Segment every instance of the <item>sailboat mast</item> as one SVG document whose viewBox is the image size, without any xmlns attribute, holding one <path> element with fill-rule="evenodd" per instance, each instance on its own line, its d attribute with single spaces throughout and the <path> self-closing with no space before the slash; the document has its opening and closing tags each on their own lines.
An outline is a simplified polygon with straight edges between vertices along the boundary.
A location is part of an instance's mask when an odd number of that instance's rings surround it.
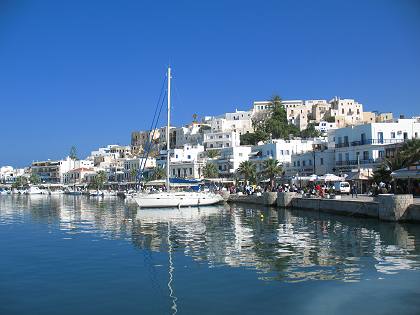
<svg viewBox="0 0 420 315">
<path fill-rule="evenodd" d="M 166 186 L 168 192 L 170 189 L 170 184 L 169 180 L 170 174 L 170 118 L 171 98 L 171 68 L 169 67 L 168 66 L 167 79 L 168 84 L 167 89 L 167 128 L 166 132 L 167 148 L 167 153 L 166 174 Z"/>
</svg>

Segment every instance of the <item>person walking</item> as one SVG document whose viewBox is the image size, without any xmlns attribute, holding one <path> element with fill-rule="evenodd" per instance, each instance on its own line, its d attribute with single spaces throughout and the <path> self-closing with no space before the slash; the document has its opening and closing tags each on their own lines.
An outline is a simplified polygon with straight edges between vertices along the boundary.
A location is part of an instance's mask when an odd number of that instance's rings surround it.
<svg viewBox="0 0 420 315">
<path fill-rule="evenodd" d="M 357 193 L 357 189 L 355 185 L 352 185 L 351 191 L 352 197 L 353 199 L 355 194 L 356 198 L 358 198 Z"/>
</svg>

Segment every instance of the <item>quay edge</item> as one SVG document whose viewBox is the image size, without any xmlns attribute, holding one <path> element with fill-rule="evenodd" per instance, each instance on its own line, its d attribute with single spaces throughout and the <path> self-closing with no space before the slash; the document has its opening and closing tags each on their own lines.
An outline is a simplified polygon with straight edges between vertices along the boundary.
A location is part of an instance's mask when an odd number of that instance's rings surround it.
<svg viewBox="0 0 420 315">
<path fill-rule="evenodd" d="M 252 195 L 230 195 L 227 201 L 233 203 L 242 203 L 255 204 L 267 206 L 275 206 L 283 208 L 302 209 L 312 211 L 320 211 L 350 216 L 367 217 L 372 217 L 387 221 L 410 222 L 420 223 L 420 204 L 415 204 L 412 194 L 396 195 L 390 194 L 378 195 L 373 201 L 359 200 L 324 199 L 318 198 L 302 198 L 298 193 L 292 192 L 264 192 L 260 196 Z"/>
</svg>

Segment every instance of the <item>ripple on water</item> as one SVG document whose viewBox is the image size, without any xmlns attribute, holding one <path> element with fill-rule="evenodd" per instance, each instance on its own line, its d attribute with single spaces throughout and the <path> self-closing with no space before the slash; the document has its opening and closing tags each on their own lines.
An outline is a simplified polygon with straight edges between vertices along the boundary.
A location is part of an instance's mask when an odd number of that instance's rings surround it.
<svg viewBox="0 0 420 315">
<path fill-rule="evenodd" d="M 65 233 L 63 239 L 71 242 L 80 237 L 93 235 L 92 241 L 103 239 L 118 239 L 130 242 L 137 248 L 153 252 L 165 252 L 172 251 L 189 257 L 212 268 L 220 266 L 241 267 L 257 271 L 258 278 L 265 281 L 281 281 L 298 282 L 312 280 L 338 280 L 346 282 L 355 282 L 366 280 L 373 269 L 379 275 L 395 274 L 403 270 L 420 269 L 419 248 L 420 232 L 416 225 L 389 224 L 367 219 L 358 219 L 305 212 L 278 211 L 256 208 L 233 206 L 222 206 L 202 208 L 190 208 L 178 210 L 140 210 L 128 206 L 120 199 L 90 199 L 82 196 L 78 197 L 65 196 L 50 198 L 45 196 L 35 198 L 24 196 L 0 196 L 0 226 L 11 226 L 19 224 L 43 224 Z"/>
</svg>

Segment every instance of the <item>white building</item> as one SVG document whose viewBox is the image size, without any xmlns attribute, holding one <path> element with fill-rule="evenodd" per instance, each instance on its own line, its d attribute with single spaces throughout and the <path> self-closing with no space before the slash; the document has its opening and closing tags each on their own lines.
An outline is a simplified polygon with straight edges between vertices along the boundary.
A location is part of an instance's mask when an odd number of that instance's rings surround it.
<svg viewBox="0 0 420 315">
<path fill-rule="evenodd" d="M 171 162 L 170 168 L 170 172 L 171 176 L 181 178 L 185 178 L 194 179 L 202 178 L 203 174 L 202 170 L 205 164 L 206 163 L 202 160 L 193 160 L 189 161 L 178 161 L 173 163 Z"/>
<path fill-rule="evenodd" d="M 13 183 L 16 179 L 17 177 L 26 175 L 25 174 L 25 169 L 21 168 L 15 169 L 11 166 L 4 166 L 0 168 L 0 183 L 8 184 Z"/>
<path fill-rule="evenodd" d="M 363 105 L 359 103 L 353 99 L 342 99 L 338 97 L 334 97 L 330 102 L 331 107 L 330 110 L 330 116 L 335 117 L 335 121 L 338 127 L 343 127 L 349 125 L 355 125 L 363 123 Z"/>
<path fill-rule="evenodd" d="M 198 145 L 203 143 L 203 133 L 199 131 L 201 131 L 202 126 L 208 126 L 208 125 L 197 123 L 192 123 L 192 124 L 181 127 L 175 128 L 175 141 L 176 147 L 182 147 L 187 144 L 192 145 Z"/>
<path fill-rule="evenodd" d="M 319 175 L 323 175 L 328 174 L 333 172 L 335 164 L 335 154 L 334 150 L 329 149 L 325 150 L 315 150 L 300 154 L 293 154 L 291 158 L 291 162 L 286 164 L 284 168 L 286 176 L 309 176 L 313 174 Z"/>
<path fill-rule="evenodd" d="M 63 160 L 59 160 L 51 161 L 53 160 L 41 161 L 33 162 L 31 166 L 31 173 L 39 176 L 42 182 L 47 183 L 62 183 L 64 179 L 63 175 L 69 171 L 76 168 L 93 168 L 93 161 L 89 160 L 74 160 L 69 157 Z"/>
<path fill-rule="evenodd" d="M 324 138 L 318 138 L 314 139 L 290 139 L 292 140 L 275 139 L 265 144 L 259 145 L 252 147 L 252 151 L 250 155 L 250 160 L 256 164 L 257 170 L 259 172 L 263 170 L 263 162 L 269 159 L 274 159 L 278 160 L 281 165 L 291 162 L 291 158 L 293 154 L 299 154 L 314 150 L 313 149 L 314 145 L 320 144 L 326 141 Z"/>
<path fill-rule="evenodd" d="M 124 177 L 125 181 L 136 181 L 136 178 L 140 169 L 142 168 L 150 170 L 156 167 L 156 159 L 151 157 L 147 158 L 141 158 L 125 159 L 124 162 Z"/>
<path fill-rule="evenodd" d="M 240 136 L 238 132 L 230 131 L 226 131 L 228 132 L 215 132 L 205 133 L 204 136 L 204 146 L 206 150 L 213 149 L 221 149 L 231 147 L 235 147 L 240 145 Z"/>
<path fill-rule="evenodd" d="M 251 152 L 252 148 L 251 146 L 237 146 L 235 147 L 231 147 L 222 149 L 218 158 L 211 161 L 213 163 L 215 163 L 221 177 L 232 177 L 235 173 L 239 167 L 239 166 L 243 161 L 247 161 Z"/>
<path fill-rule="evenodd" d="M 320 121 L 318 125 L 314 128 L 322 134 L 327 134 L 329 130 L 336 129 L 337 129 L 336 123 L 334 122 Z"/>
<path fill-rule="evenodd" d="M 406 141 L 414 138 L 418 138 L 420 133 L 420 124 L 414 119 L 400 119 L 394 123 L 377 123 L 354 126 L 332 130 L 329 134 L 329 142 L 334 144 L 335 148 L 335 161 L 337 172 L 348 172 L 357 168 L 362 167 L 366 169 L 374 170 L 382 163 L 385 156 L 385 151 L 387 146 Z"/>
<path fill-rule="evenodd" d="M 92 176 L 96 175 L 96 173 L 93 167 L 89 168 L 80 167 L 71 170 L 63 174 L 63 183 L 67 185 L 76 184 L 86 183 L 87 185 L 89 182 L 88 178 L 89 180 Z"/>
</svg>

